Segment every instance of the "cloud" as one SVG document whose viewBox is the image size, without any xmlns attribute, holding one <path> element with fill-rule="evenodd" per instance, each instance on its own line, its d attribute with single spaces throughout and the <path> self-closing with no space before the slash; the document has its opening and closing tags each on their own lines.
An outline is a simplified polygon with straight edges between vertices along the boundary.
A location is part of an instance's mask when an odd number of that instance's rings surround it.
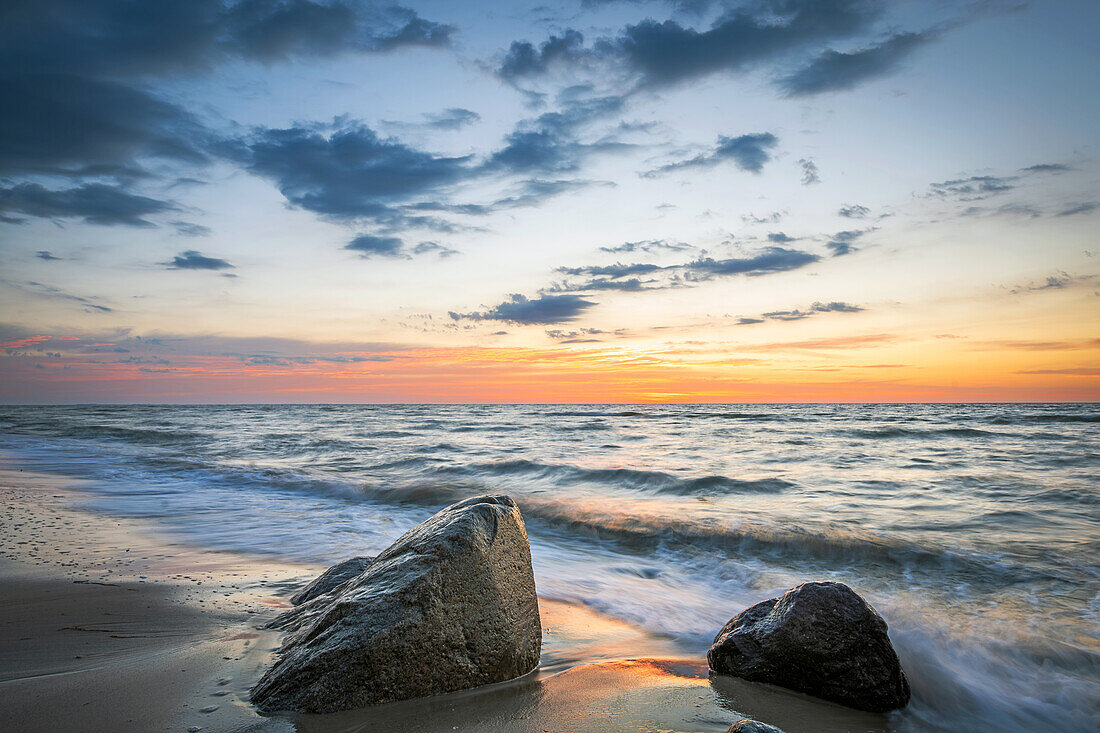
<svg viewBox="0 0 1100 733">
<path fill-rule="evenodd" d="M 825 246 L 832 251 L 832 256 L 837 257 L 850 254 L 856 250 L 852 243 L 872 230 L 846 230 L 835 233 Z"/>
<path fill-rule="evenodd" d="M 643 173 L 644 177 L 651 177 L 672 171 L 690 168 L 709 168 L 726 161 L 733 162 L 739 169 L 758 174 L 767 162 L 771 160 L 770 152 L 778 143 L 778 138 L 770 133 L 754 133 L 732 138 L 720 135 L 713 150 L 688 159 L 671 163 Z"/>
<path fill-rule="evenodd" d="M 253 173 L 273 181 L 291 204 L 333 220 L 348 222 L 368 219 L 392 232 L 424 227 L 450 233 L 464 226 L 426 212 L 479 216 L 498 210 L 534 205 L 554 195 L 601 183 L 595 181 L 541 178 L 544 173 L 575 170 L 583 157 L 595 152 L 622 149 L 622 144 L 606 138 L 593 143 L 582 143 L 576 137 L 578 129 L 589 121 L 618 107 L 619 100 L 600 99 L 573 100 L 558 111 L 520 122 L 506 138 L 503 145 L 478 162 L 470 156 L 448 157 L 418 149 L 393 138 L 383 138 L 363 123 L 340 117 L 327 124 L 305 124 L 283 129 L 258 129 L 245 141 L 237 159 Z M 453 203 L 448 200 L 459 186 L 483 180 L 506 180 L 523 177 L 513 188 L 515 192 L 486 204 Z"/>
<path fill-rule="evenodd" d="M 1044 375 L 1090 376 L 1100 376 L 1100 368 L 1084 367 L 1082 368 L 1048 369 L 1024 370 L 1015 372 L 1018 374 Z"/>
<path fill-rule="evenodd" d="M 751 325 L 765 322 L 765 320 L 793 321 L 802 320 L 821 313 L 857 313 L 866 310 L 859 306 L 843 302 L 834 301 L 829 303 L 816 302 L 805 310 L 797 309 L 772 311 L 763 313 L 758 318 L 750 317 L 739 317 L 735 325 Z"/>
<path fill-rule="evenodd" d="M 35 256 L 40 259 L 48 261 L 57 261 L 65 259 L 53 255 L 50 251 L 46 250 L 40 250 L 35 252 Z"/>
<path fill-rule="evenodd" d="M 658 251 L 683 251 L 693 249 L 690 245 L 679 243 L 670 242 L 666 240 L 640 240 L 642 241 L 625 242 L 621 245 L 600 247 L 600 251 L 614 254 L 639 252 L 652 253 Z"/>
<path fill-rule="evenodd" d="M 233 3 L 220 0 L 161 0 L 137 12 L 128 0 L 14 0 L 17 12 L 7 12 L 0 38 L 4 59 L 19 59 L 22 68 L 61 72 L 77 69 L 85 75 L 142 77 L 159 76 L 205 70 L 214 58 L 241 58 L 269 63 L 298 56 L 330 56 L 345 52 L 385 52 L 401 46 L 437 46 L 447 44 L 453 28 L 422 19 L 414 11 L 395 5 L 371 5 L 340 0 L 317 2 L 310 0 L 241 0 Z"/>
<path fill-rule="evenodd" d="M 1013 176 L 995 176 L 983 175 L 949 180 L 930 184 L 930 195 L 942 198 L 954 198 L 960 201 L 978 201 L 1012 190 L 1018 178 Z"/>
<path fill-rule="evenodd" d="M 821 181 L 818 168 L 816 164 L 812 159 L 806 158 L 802 158 L 797 162 L 802 169 L 802 185 L 810 185 L 818 183 Z"/>
<path fill-rule="evenodd" d="M 741 216 L 741 220 L 745 223 L 750 224 L 756 224 L 777 223 L 789 212 L 783 211 L 776 211 L 762 216 L 758 216 L 752 213 L 746 214 Z"/>
<path fill-rule="evenodd" d="M 164 263 L 169 269 L 214 270 L 232 269 L 234 266 L 224 259 L 208 257 L 195 250 L 187 250 L 174 257 L 171 261 Z"/>
<path fill-rule="evenodd" d="M 586 47 L 582 33 L 569 29 L 537 46 L 525 41 L 513 43 L 497 68 L 498 75 L 511 82 L 542 76 L 555 69 L 595 66 L 603 70 L 621 70 L 631 76 L 636 89 L 656 89 L 673 86 L 718 72 L 747 69 L 816 43 L 846 38 L 865 29 L 880 13 L 882 3 L 863 0 L 787 0 L 782 3 L 761 4 L 757 12 L 741 9 L 725 13 L 706 30 L 696 30 L 672 20 L 661 22 L 649 19 L 624 27 L 617 35 L 602 37 Z"/>
<path fill-rule="evenodd" d="M 1100 208 L 1100 203 L 1096 202 L 1085 202 L 1071 205 L 1056 213 L 1055 216 L 1060 217 L 1065 217 L 1092 212 Z"/>
<path fill-rule="evenodd" d="M 767 241 L 779 244 L 789 243 L 797 240 L 797 238 L 791 237 L 783 232 L 772 232 L 767 235 Z"/>
<path fill-rule="evenodd" d="M 591 53 L 584 48 L 583 34 L 567 28 L 561 36 L 551 36 L 537 47 L 530 42 L 522 41 L 513 42 L 497 69 L 498 76 L 508 80 L 545 73 L 551 66 L 560 62 L 569 63 L 578 63 Z"/>
<path fill-rule="evenodd" d="M 1045 163 L 1043 164 L 1037 164 L 1019 169 L 1024 173 L 1061 173 L 1074 170 L 1074 168 L 1066 164 L 1054 163 Z"/>
<path fill-rule="evenodd" d="M 806 252 L 778 247 L 767 247 L 760 253 L 751 257 L 722 259 L 702 258 L 681 266 L 694 275 L 708 277 L 740 274 L 750 276 L 758 276 L 797 269 L 819 261 L 820 256 Z"/>
<path fill-rule="evenodd" d="M 560 329 L 549 329 L 545 331 L 546 335 L 564 344 L 585 343 L 591 343 L 600 342 L 601 339 L 590 337 L 600 335 L 605 335 L 609 332 L 596 328 L 582 328 L 574 330 L 567 331 Z"/>
<path fill-rule="evenodd" d="M 521 121 L 506 137 L 504 146 L 490 156 L 484 166 L 487 171 L 518 173 L 574 170 L 582 158 L 593 153 L 627 150 L 631 147 L 609 136 L 591 143 L 581 143 L 577 136 L 580 129 L 592 121 L 619 112 L 624 104 L 624 97 L 610 95 L 589 97 L 572 97 L 565 100 L 560 110 L 543 114 L 533 119 Z"/>
<path fill-rule="evenodd" d="M 150 227 L 154 225 L 143 217 L 174 209 L 174 204 L 130 193 L 117 186 L 95 183 L 91 183 L 70 189 L 50 190 L 37 183 L 20 183 L 8 188 L 0 188 L 0 217 L 9 222 L 18 221 L 10 214 L 19 214 L 43 218 L 77 218 L 91 224 L 106 225 L 124 225 L 138 227 Z"/>
<path fill-rule="evenodd" d="M 291 204 L 325 216 L 344 219 L 372 217 L 392 212 L 392 205 L 456 182 L 470 175 L 469 157 L 438 156 L 415 149 L 393 139 L 383 139 L 365 125 L 338 119 L 330 125 L 302 125 L 289 128 L 258 130 L 247 144 L 246 165 L 253 173 L 272 180 Z"/>
<path fill-rule="evenodd" d="M 416 245 L 412 250 L 413 255 L 436 254 L 440 259 L 450 257 L 460 253 L 456 250 L 452 249 L 433 241 L 423 241 Z"/>
<path fill-rule="evenodd" d="M 465 319 L 480 321 L 491 320 L 526 325 L 553 325 L 572 321 L 597 304 L 573 294 L 563 295 L 545 295 L 532 299 L 519 294 L 512 294 L 510 299 L 485 311 L 463 314 L 449 311 L 449 315 L 454 321 Z"/>
<path fill-rule="evenodd" d="M 4 280 L 2 282 L 12 287 L 41 297 L 69 301 L 80 304 L 85 312 L 92 313 L 113 313 L 113 308 L 98 303 L 96 298 L 75 295 L 57 287 L 34 281 L 19 282 Z"/>
<path fill-rule="evenodd" d="M 376 256 L 391 257 L 405 257 L 403 240 L 397 237 L 378 236 L 367 234 L 363 234 L 356 237 L 343 248 L 357 252 L 364 258 L 368 258 Z"/>
<path fill-rule="evenodd" d="M 838 210 L 838 215 L 845 218 L 850 218 L 857 219 L 866 218 L 870 213 L 870 209 L 865 206 L 856 204 L 842 207 Z"/>
<path fill-rule="evenodd" d="M 308 0 L 161 0 L 136 7 L 130 0 L 14 0 L 5 7 L 0 37 L 0 98 L 19 101 L 0 115 L 0 176 L 55 175 L 125 184 L 151 175 L 146 164 L 197 165 L 228 154 L 236 145 L 211 131 L 192 113 L 158 93 L 156 83 L 210 71 L 214 63 L 237 59 L 267 63 L 294 57 L 329 56 L 345 52 L 383 52 L 402 46 L 447 44 L 452 28 L 421 19 L 415 12 L 395 5 L 377 6 L 334 0 L 315 2 Z M 141 225 L 140 217 L 117 220 L 110 207 L 101 214 L 89 212 L 81 217 L 90 222 Z"/>
<path fill-rule="evenodd" d="M 789 96 L 798 97 L 851 89 L 866 81 L 887 75 L 898 68 L 902 60 L 919 47 L 939 37 L 940 33 L 935 31 L 898 33 L 880 44 L 845 53 L 827 50 L 797 71 L 779 81 L 780 88 Z"/>
<path fill-rule="evenodd" d="M 643 280 L 637 278 L 621 279 L 597 278 L 581 283 L 560 283 L 543 290 L 542 292 L 574 292 L 574 293 L 600 291 L 637 292 L 664 289 L 664 285 L 653 285 L 659 281 L 653 279 Z"/>
<path fill-rule="evenodd" d="M 834 301 L 827 303 L 815 302 L 811 307 L 814 312 L 822 313 L 825 312 L 836 312 L 849 313 L 862 312 L 865 308 L 847 303 Z"/>
<path fill-rule="evenodd" d="M 479 121 L 482 117 L 475 112 L 464 108 L 449 108 L 440 112 L 425 115 L 426 125 L 431 128 L 443 130 L 456 130 Z"/>
<path fill-rule="evenodd" d="M 1050 290 L 1059 290 L 1096 281 L 1096 275 L 1072 275 L 1062 270 L 1054 275 L 1048 276 L 1037 284 L 1033 282 L 1026 285 L 1019 285 L 1008 290 L 1012 294 Z"/>
<path fill-rule="evenodd" d="M 895 341 L 897 337 L 891 334 L 869 334 L 842 337 L 809 339 L 800 341 L 771 343 L 752 346 L 747 345 L 740 347 L 747 351 L 820 351 L 872 348 Z"/>
<path fill-rule="evenodd" d="M 193 237 L 204 237 L 212 234 L 212 230 L 205 226 L 189 222 L 181 221 L 172 221 L 168 223 L 175 228 L 177 233 L 182 236 Z"/>
<path fill-rule="evenodd" d="M 584 275 L 601 277 L 620 278 L 633 275 L 648 274 L 663 270 L 667 267 L 649 263 L 641 263 L 627 264 L 617 263 L 612 265 L 600 266 L 561 267 L 556 270 L 567 275 L 579 276 Z"/>
</svg>

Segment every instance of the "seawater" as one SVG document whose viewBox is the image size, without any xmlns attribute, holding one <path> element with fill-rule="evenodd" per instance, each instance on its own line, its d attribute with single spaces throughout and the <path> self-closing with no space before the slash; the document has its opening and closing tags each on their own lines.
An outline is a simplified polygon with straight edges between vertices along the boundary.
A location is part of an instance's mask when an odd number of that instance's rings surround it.
<svg viewBox="0 0 1100 733">
<path fill-rule="evenodd" d="M 690 654 L 702 654 L 718 629 L 737 611 L 806 580 L 839 579 L 863 594 L 885 617 L 915 693 L 910 707 L 892 717 L 898 730 L 1100 730 L 1100 409 L 1096 405 L 1028 404 L 1023 405 L 297 406 L 144 406 L 0 407 L 0 449 L 19 465 L 84 478 L 93 512 L 151 518 L 180 540 L 198 545 L 321 563 L 378 552 L 408 528 L 454 500 L 481 493 L 509 493 L 518 500 L 528 525 L 539 593 L 545 597 L 579 603 L 675 640 Z"/>
</svg>

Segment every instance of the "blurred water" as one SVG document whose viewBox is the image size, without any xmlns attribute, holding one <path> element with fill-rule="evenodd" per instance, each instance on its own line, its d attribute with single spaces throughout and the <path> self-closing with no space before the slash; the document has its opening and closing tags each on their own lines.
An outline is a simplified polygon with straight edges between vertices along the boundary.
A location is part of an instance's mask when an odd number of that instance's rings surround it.
<svg viewBox="0 0 1100 733">
<path fill-rule="evenodd" d="M 508 492 L 518 500 L 527 521 L 540 594 L 589 606 L 678 640 L 691 654 L 703 651 L 719 627 L 740 609 L 809 579 L 846 581 L 884 614 L 913 685 L 914 701 L 895 721 L 900 729 L 1007 730 L 1097 730 L 1100 726 L 1100 410 L 1096 405 L 1050 405 L 406 406 L 256 406 L 0 407 L 0 449 L 25 466 L 89 479 L 89 508 L 102 512 L 155 518 L 178 537 L 195 544 L 325 563 L 379 551 L 409 527 L 451 501 L 482 492 Z"/>
</svg>

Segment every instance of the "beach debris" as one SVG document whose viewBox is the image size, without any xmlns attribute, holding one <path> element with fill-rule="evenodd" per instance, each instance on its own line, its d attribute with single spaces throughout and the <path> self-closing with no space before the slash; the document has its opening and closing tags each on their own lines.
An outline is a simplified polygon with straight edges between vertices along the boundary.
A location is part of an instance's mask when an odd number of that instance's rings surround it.
<svg viewBox="0 0 1100 733">
<path fill-rule="evenodd" d="M 541 647 L 541 627 L 528 540 L 520 511 L 509 496 L 479 496 L 453 504 L 406 532 L 364 571 L 333 594 L 308 601 L 282 615 L 288 618 L 274 626 L 290 630 L 277 654 L 277 660 L 252 689 L 252 702 L 261 709 L 322 713 L 454 691 L 506 680 L 526 674 L 537 666 Z"/>
<path fill-rule="evenodd" d="M 346 582 L 360 575 L 373 561 L 373 557 L 353 557 L 329 568 L 310 583 L 289 599 L 291 603 L 296 606 L 320 596 L 327 595 Z"/>
<path fill-rule="evenodd" d="M 710 668 L 716 672 L 749 680 L 774 684 L 865 711 L 884 712 L 904 707 L 910 700 L 909 685 L 887 633 L 888 625 L 865 600 L 844 584 L 836 582 L 810 582 L 795 587 L 780 597 L 761 602 L 739 613 L 718 633 L 707 655 Z"/>
<path fill-rule="evenodd" d="M 726 733 L 785 733 L 782 729 L 776 727 L 747 717 L 735 722 L 727 729 Z"/>
</svg>

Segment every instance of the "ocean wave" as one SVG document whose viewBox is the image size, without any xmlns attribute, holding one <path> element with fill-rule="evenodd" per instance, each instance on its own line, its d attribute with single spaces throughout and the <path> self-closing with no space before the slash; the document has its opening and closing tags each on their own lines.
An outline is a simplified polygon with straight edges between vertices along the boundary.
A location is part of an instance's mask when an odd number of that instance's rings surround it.
<svg viewBox="0 0 1100 733">
<path fill-rule="evenodd" d="M 1012 425 L 1032 423 L 1096 423 L 1100 422 L 1100 414 L 1058 413 L 1032 413 L 1030 414 L 1019 414 L 1004 416 L 993 416 L 988 419 L 989 424 L 1006 425 Z"/>
<path fill-rule="evenodd" d="M 924 438 L 947 437 L 983 437 L 1004 436 L 1008 434 L 974 428 L 959 427 L 918 429 L 908 428 L 890 427 L 886 428 L 862 428 L 846 429 L 840 432 L 851 437 L 875 439 L 880 438 Z"/>
<path fill-rule="evenodd" d="M 741 480 L 719 475 L 711 475 L 689 478 L 681 478 L 664 472 L 621 468 L 609 469 L 594 469 L 565 464 L 551 464 L 525 459 L 441 467 L 436 470 L 441 475 L 469 477 L 522 476 L 534 479 L 547 479 L 562 484 L 592 483 L 639 491 L 689 496 L 734 494 L 743 492 L 776 493 L 795 487 L 794 483 L 778 478 Z"/>
</svg>

